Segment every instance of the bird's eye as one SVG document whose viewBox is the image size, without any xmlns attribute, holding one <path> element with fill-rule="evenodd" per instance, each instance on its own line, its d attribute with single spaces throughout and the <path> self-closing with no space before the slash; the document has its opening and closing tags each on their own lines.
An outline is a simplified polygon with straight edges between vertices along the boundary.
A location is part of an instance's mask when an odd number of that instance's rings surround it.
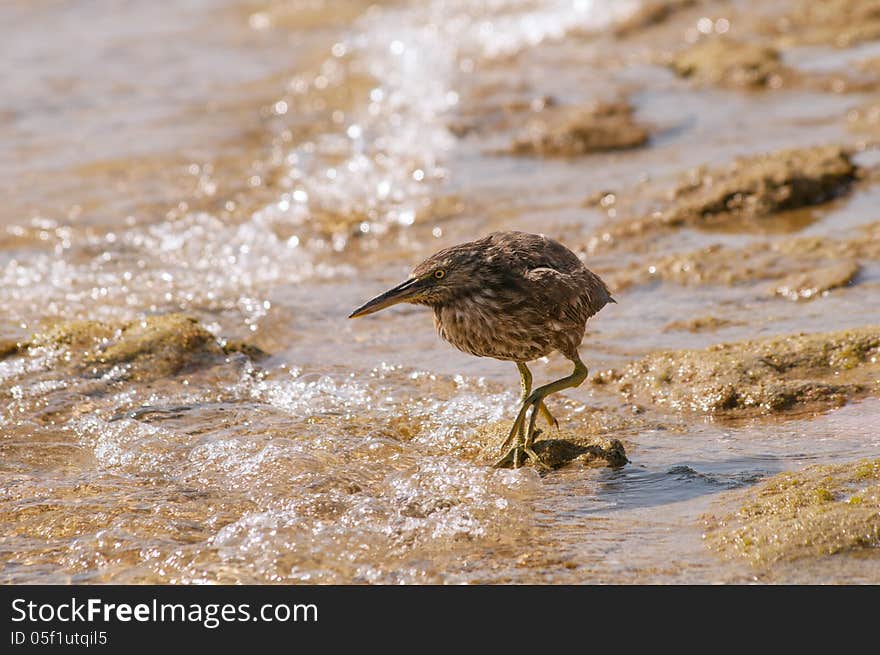
<svg viewBox="0 0 880 655">
<path fill-rule="evenodd" d="M 439 269 L 434 272 L 434 277 L 437 279 L 441 279 L 445 277 L 446 273 L 443 269 Z"/>
</svg>

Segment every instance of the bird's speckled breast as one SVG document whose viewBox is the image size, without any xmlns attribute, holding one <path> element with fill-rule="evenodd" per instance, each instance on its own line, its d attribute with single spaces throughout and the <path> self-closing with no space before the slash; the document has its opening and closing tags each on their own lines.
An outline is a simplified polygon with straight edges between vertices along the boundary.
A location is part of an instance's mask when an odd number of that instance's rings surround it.
<svg viewBox="0 0 880 655">
<path fill-rule="evenodd" d="M 544 329 L 535 329 L 546 324 L 547 317 L 531 316 L 526 312 L 505 311 L 489 293 L 458 300 L 454 303 L 435 308 L 434 314 L 435 324 L 441 337 L 458 349 L 473 355 L 525 362 L 547 355 L 557 348 L 552 342 L 552 333 Z"/>
</svg>

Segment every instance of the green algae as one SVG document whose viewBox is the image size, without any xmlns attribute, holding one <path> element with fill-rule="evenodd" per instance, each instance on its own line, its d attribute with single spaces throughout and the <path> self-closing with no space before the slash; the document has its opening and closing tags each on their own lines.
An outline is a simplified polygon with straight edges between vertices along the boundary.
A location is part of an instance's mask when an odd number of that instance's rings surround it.
<svg viewBox="0 0 880 655">
<path fill-rule="evenodd" d="M 630 364 L 625 369 L 602 372 L 594 376 L 593 384 L 612 384 L 629 399 L 645 400 L 663 406 L 712 414 L 771 413 L 803 406 L 837 406 L 850 399 L 880 393 L 880 327 L 869 327 L 830 333 L 792 335 L 716 345 L 705 349 L 656 352 Z"/>
<path fill-rule="evenodd" d="M 747 490 L 728 494 L 727 502 L 737 508 L 722 515 L 704 517 L 707 527 L 705 537 L 709 546 L 721 554 L 731 558 L 744 558 L 755 564 L 764 565 L 779 561 L 791 561 L 809 557 L 820 557 L 878 547 L 880 543 L 880 459 L 832 465 L 815 465 L 800 471 L 776 475 Z"/>
</svg>

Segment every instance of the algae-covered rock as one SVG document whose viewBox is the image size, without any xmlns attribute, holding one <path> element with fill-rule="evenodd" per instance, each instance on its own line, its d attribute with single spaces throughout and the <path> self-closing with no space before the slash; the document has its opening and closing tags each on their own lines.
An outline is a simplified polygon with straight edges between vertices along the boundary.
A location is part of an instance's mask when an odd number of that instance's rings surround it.
<svg viewBox="0 0 880 655">
<path fill-rule="evenodd" d="M 224 346 L 194 318 L 178 313 L 171 313 L 128 322 L 114 323 L 86 320 L 65 321 L 57 323 L 34 335 L 24 348 L 46 347 L 65 351 L 61 361 L 68 363 L 76 372 L 100 376 L 115 367 L 121 367 L 124 377 L 138 381 L 150 380 L 172 375 L 186 368 L 207 364 L 228 353 L 240 352 L 254 359 L 262 353 L 258 348 L 239 342 L 229 342 Z"/>
<path fill-rule="evenodd" d="M 826 44 L 842 47 L 848 47 L 855 44 L 880 38 L 880 0 L 798 0 L 787 15 L 777 21 L 770 27 L 770 31 L 778 34 L 783 45 Z"/>
<path fill-rule="evenodd" d="M 740 322 L 729 319 L 709 315 L 685 320 L 673 321 L 664 326 L 664 331 L 687 331 L 693 333 L 697 333 L 713 331 L 727 327 L 741 324 Z"/>
<path fill-rule="evenodd" d="M 847 114 L 847 121 L 850 129 L 861 132 L 870 132 L 875 133 L 880 132 L 880 102 L 875 100 L 854 109 Z"/>
<path fill-rule="evenodd" d="M 615 24 L 613 31 L 617 37 L 627 37 L 638 33 L 643 30 L 663 23 L 682 10 L 691 8 L 697 5 L 699 0 L 649 0 L 644 2 L 627 18 Z"/>
<path fill-rule="evenodd" d="M 544 467 L 555 469 L 577 461 L 589 465 L 616 467 L 622 466 L 628 462 L 623 444 L 617 439 L 588 434 L 580 434 L 564 430 L 554 429 L 544 434 L 539 430 L 533 449 Z M 510 423 L 500 422 L 484 426 L 471 437 L 483 446 L 481 457 L 488 462 L 495 462 L 503 454 L 498 451 L 498 445 L 504 442 L 510 428 Z"/>
<path fill-rule="evenodd" d="M 756 564 L 764 565 L 778 561 L 825 556 L 880 546 L 880 459 L 840 464 L 809 467 L 801 471 L 776 475 L 743 492 L 735 492 L 737 509 L 721 516 L 706 517 L 707 529 L 705 535 L 708 544 L 723 555 L 733 558 L 744 558 Z"/>
<path fill-rule="evenodd" d="M 859 265 L 851 260 L 827 264 L 810 270 L 789 275 L 775 283 L 772 287 L 774 293 L 792 300 L 808 300 L 834 289 L 846 286 L 853 282 L 860 269 Z"/>
<path fill-rule="evenodd" d="M 864 263 L 880 260 L 880 222 L 873 222 L 847 233 L 840 238 L 804 237 L 751 243 L 747 246 L 739 248 L 715 244 L 692 251 L 671 254 L 612 273 L 607 277 L 614 288 L 622 289 L 637 284 L 659 279 L 684 285 L 716 284 L 733 285 L 769 281 L 763 291 L 765 295 L 778 295 L 797 300 L 814 299 L 831 290 L 852 284 Z"/>
<path fill-rule="evenodd" d="M 257 346 L 240 340 L 227 340 L 222 343 L 223 352 L 227 354 L 239 353 L 244 355 L 250 359 L 256 361 L 270 356 L 266 352 Z"/>
<path fill-rule="evenodd" d="M 655 352 L 621 370 L 608 371 L 594 375 L 593 384 L 612 384 L 629 399 L 636 399 L 674 408 L 715 414 L 734 413 L 770 413 L 802 406 L 825 407 L 839 405 L 849 399 L 871 394 L 880 395 L 880 326 L 838 332 L 792 335 L 716 345 L 705 349 Z"/>
<path fill-rule="evenodd" d="M 19 352 L 21 345 L 18 341 L 9 339 L 0 339 L 0 361 Z"/>
<path fill-rule="evenodd" d="M 117 328 L 107 323 L 89 320 L 69 320 L 51 324 L 33 335 L 27 345 L 31 347 L 80 348 L 88 348 L 96 344 L 106 341 L 112 337 Z"/>
<path fill-rule="evenodd" d="M 222 354 L 222 350 L 213 335 L 202 327 L 196 319 L 180 314 L 169 314 L 151 317 L 125 324 L 119 329 L 117 337 L 94 353 L 86 356 L 84 361 L 86 365 L 101 365 L 108 368 L 122 364 L 131 364 L 129 376 L 133 379 L 156 378 L 174 374 L 186 366 L 195 364 L 202 358 Z"/>
<path fill-rule="evenodd" d="M 715 222 L 734 216 L 754 217 L 823 203 L 845 193 L 856 176 L 857 168 L 846 151 L 838 146 L 785 150 L 763 155 L 738 158 L 727 167 L 719 170 L 700 171 L 674 190 L 674 205 L 663 217 L 663 221 L 670 224 Z"/>
<path fill-rule="evenodd" d="M 514 139 L 509 151 L 514 154 L 550 156 L 575 156 L 596 152 L 634 148 L 644 145 L 648 141 L 649 131 L 635 120 L 632 107 L 626 103 L 599 103 L 590 108 L 549 107 L 530 120 L 522 134 Z"/>
<path fill-rule="evenodd" d="M 606 240 L 643 234 L 660 229 L 686 226 L 709 227 L 744 220 L 760 220 L 786 211 L 819 205 L 847 193 L 860 172 L 847 151 L 839 146 L 823 146 L 787 150 L 736 159 L 726 167 L 711 169 L 703 167 L 692 170 L 685 179 L 669 193 L 669 206 L 648 216 L 616 224 L 607 230 Z"/>
<path fill-rule="evenodd" d="M 797 301 L 813 300 L 825 296 L 829 292 L 855 283 L 863 261 L 880 259 L 880 240 L 867 229 L 862 229 L 856 234 L 845 239 L 804 238 L 752 243 L 746 247 L 738 248 L 714 244 L 697 250 L 667 255 L 644 264 L 632 265 L 629 269 L 610 274 L 607 278 L 614 288 L 620 289 L 654 280 L 662 280 L 688 286 L 708 284 L 733 285 L 767 282 L 757 288 L 762 296 L 778 296 Z"/>
<path fill-rule="evenodd" d="M 782 63 L 780 52 L 769 46 L 738 41 L 732 39 L 719 37 L 703 40 L 676 54 L 672 59 L 670 65 L 679 76 L 693 79 L 701 83 L 733 87 L 776 87 L 781 85 L 784 79 L 792 75 L 792 71 Z"/>
</svg>

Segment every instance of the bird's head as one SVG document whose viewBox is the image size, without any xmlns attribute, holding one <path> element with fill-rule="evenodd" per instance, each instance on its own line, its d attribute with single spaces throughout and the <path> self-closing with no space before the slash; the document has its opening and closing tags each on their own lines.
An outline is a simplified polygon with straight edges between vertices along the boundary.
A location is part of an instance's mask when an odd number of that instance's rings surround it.
<svg viewBox="0 0 880 655">
<path fill-rule="evenodd" d="M 407 280 L 370 300 L 353 312 L 348 318 L 356 318 L 368 315 L 399 303 L 409 303 L 427 305 L 436 307 L 452 301 L 456 297 L 470 293 L 474 287 L 479 285 L 477 275 L 480 267 L 479 258 L 469 248 L 453 247 L 436 253 L 417 266 Z"/>
</svg>

